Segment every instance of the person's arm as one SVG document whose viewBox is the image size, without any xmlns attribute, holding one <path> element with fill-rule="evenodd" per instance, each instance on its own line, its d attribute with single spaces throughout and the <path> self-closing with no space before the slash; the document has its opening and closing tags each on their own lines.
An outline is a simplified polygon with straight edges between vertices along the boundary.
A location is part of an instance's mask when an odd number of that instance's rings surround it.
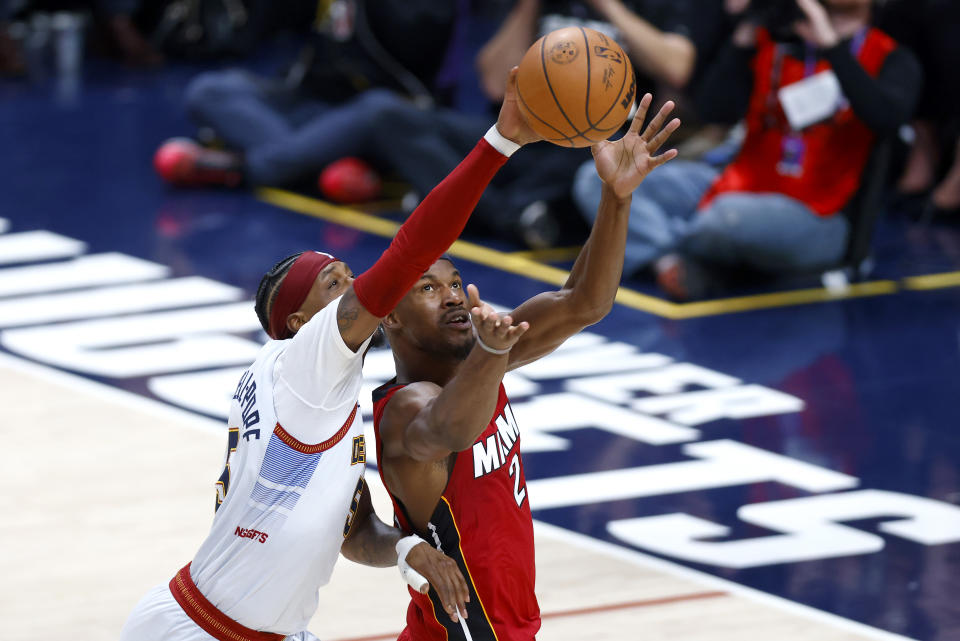
<svg viewBox="0 0 960 641">
<path fill-rule="evenodd" d="M 398 564 L 397 544 L 404 536 L 401 531 L 382 522 L 373 509 L 365 479 L 362 483 L 357 509 L 341 549 L 343 556 L 354 562 L 373 567 L 389 567 Z M 447 613 L 453 619 L 458 607 L 461 612 L 466 612 L 465 602 L 470 599 L 466 583 L 455 561 L 425 542 L 414 546 L 408 553 L 406 559 L 407 564 L 426 578 L 430 584 L 421 589 L 424 594 L 431 585 L 436 591 Z"/>
<path fill-rule="evenodd" d="M 500 385 L 509 361 L 510 350 L 530 327 L 528 323 L 514 323 L 509 315 L 502 317 L 491 307 L 481 301 L 476 286 L 468 285 L 472 321 L 479 337 L 467 358 L 459 367 L 455 376 L 441 388 L 434 383 L 420 382 L 407 385 L 391 398 L 382 416 L 380 430 L 385 458 L 403 455 L 418 461 L 431 461 L 444 459 L 452 453 L 469 448 L 487 425 L 496 408 Z"/>
<path fill-rule="evenodd" d="M 639 69 L 677 89 L 683 89 L 691 78 L 695 67 L 697 51 L 693 41 L 685 35 L 661 30 L 623 4 L 622 0 L 589 0 L 591 4 L 597 12 L 617 28 L 629 50 L 631 60 Z"/>
<path fill-rule="evenodd" d="M 854 113 L 872 129 L 879 132 L 892 132 L 909 119 L 919 95 L 922 73 L 919 62 L 902 46 L 889 54 L 876 78 L 870 76 L 850 50 L 849 43 L 842 35 L 849 35 L 857 28 L 865 28 L 865 23 L 854 22 L 841 26 L 839 31 L 822 5 L 814 0 L 796 0 L 806 17 L 806 21 L 796 24 L 796 31 L 806 40 L 816 45 L 831 65 L 841 87 Z"/>
<path fill-rule="evenodd" d="M 755 45 L 756 26 L 748 22 L 741 22 L 730 41 L 722 47 L 715 60 L 707 66 L 694 94 L 695 107 L 699 116 L 706 122 L 727 124 L 738 122 L 747 112 L 754 82 L 751 61 L 756 52 Z"/>
<path fill-rule="evenodd" d="M 504 80 L 513 66 L 518 64 L 527 50 L 534 40 L 537 20 L 540 12 L 540 0 L 518 0 L 497 31 L 479 51 L 475 59 L 475 66 L 479 76 L 481 88 L 488 98 L 495 101 L 503 99 Z"/>
<path fill-rule="evenodd" d="M 852 110 L 868 127 L 877 132 L 893 132 L 910 119 L 918 97 L 922 80 L 922 69 L 912 54 L 904 48 L 900 47 L 890 53 L 885 60 L 877 77 L 870 76 L 853 55 L 847 42 L 841 42 L 823 51 L 824 57 L 829 61 Z"/>
<path fill-rule="evenodd" d="M 510 154 L 523 145 L 541 139 L 527 124 L 520 114 L 515 97 L 516 71 L 514 67 L 507 81 L 506 95 L 497 122 L 462 162 L 436 187 L 428 194 L 399 230 L 388 248 L 371 268 L 356 278 L 340 300 L 337 313 L 339 331 L 346 345 L 354 351 L 374 332 L 381 318 L 390 312 L 430 265 L 442 255 L 458 237 L 487 185 Z"/>
<path fill-rule="evenodd" d="M 592 147 L 598 174 L 603 182 L 601 202 L 592 230 L 573 267 L 566 283 L 559 291 L 540 294 L 521 304 L 513 313 L 514 322 L 529 321 L 530 329 L 510 351 L 509 369 L 514 369 L 550 353 L 572 335 L 603 318 L 612 307 L 620 281 L 627 234 L 631 195 L 650 171 L 676 156 L 676 150 L 670 150 L 658 156 L 653 156 L 681 122 L 674 118 L 664 127 L 664 123 L 674 104 L 668 100 L 641 135 L 640 128 L 653 98 L 647 93 L 641 101 L 627 134 L 616 142 L 604 141 Z"/>
</svg>

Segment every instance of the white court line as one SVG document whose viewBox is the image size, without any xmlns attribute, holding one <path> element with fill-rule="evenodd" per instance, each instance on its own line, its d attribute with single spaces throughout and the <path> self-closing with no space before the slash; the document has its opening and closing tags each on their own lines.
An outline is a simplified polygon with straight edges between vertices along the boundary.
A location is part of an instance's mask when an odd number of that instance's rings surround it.
<svg viewBox="0 0 960 641">
<path fill-rule="evenodd" d="M 24 372 L 52 383 L 71 387 L 107 401 L 119 403 L 130 409 L 153 413 L 160 418 L 185 422 L 188 427 L 209 433 L 214 432 L 220 434 L 226 434 L 226 423 L 191 412 L 109 385 L 80 376 L 23 359 L 0 351 L 0 366 Z"/>
<path fill-rule="evenodd" d="M 863 635 L 884 641 L 917 641 L 908 637 L 889 632 L 724 579 L 605 541 L 597 539 L 534 519 L 535 531 L 559 539 L 577 547 L 606 555 L 642 567 L 655 569 L 677 577 L 695 581 L 709 587 L 714 588 L 846 631 Z M 155 413 L 158 417 L 183 421 L 190 427 L 207 432 L 225 433 L 225 424 L 127 391 L 0 352 L 0 365 L 25 372 L 56 384 L 72 387 L 111 402 L 118 402 L 132 409 Z"/>
<path fill-rule="evenodd" d="M 659 570 L 676 577 L 699 582 L 708 587 L 717 589 L 771 606 L 787 612 L 823 623 L 848 632 L 860 634 L 884 641 L 917 641 L 911 638 L 877 628 L 756 589 L 634 550 L 534 519 L 535 531 L 564 541 L 572 545 L 620 559 L 641 567 Z"/>
<path fill-rule="evenodd" d="M 0 264 L 8 264 L 32 262 L 47 260 L 76 257 L 86 251 L 87 246 L 84 242 L 45 230 L 37 230 L 7 234 L 0 238 Z"/>
</svg>

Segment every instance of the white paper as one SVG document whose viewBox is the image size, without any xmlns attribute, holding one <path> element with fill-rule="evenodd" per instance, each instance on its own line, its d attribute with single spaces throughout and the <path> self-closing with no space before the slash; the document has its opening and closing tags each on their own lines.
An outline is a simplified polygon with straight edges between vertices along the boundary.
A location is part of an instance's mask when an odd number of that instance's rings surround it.
<svg viewBox="0 0 960 641">
<path fill-rule="evenodd" d="M 842 97 L 839 81 L 832 69 L 815 74 L 798 82 L 782 87 L 778 92 L 779 99 L 792 130 L 798 131 L 830 117 L 836 112 Z"/>
</svg>

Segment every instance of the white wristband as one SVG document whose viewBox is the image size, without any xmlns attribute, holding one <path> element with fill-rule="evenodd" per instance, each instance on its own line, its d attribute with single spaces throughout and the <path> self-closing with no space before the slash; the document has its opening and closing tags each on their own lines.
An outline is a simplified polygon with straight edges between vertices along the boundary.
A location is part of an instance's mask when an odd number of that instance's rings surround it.
<svg viewBox="0 0 960 641">
<path fill-rule="evenodd" d="M 399 540 L 396 545 L 397 557 L 397 565 L 401 575 L 405 582 L 418 592 L 425 593 L 429 585 L 427 579 L 407 564 L 406 559 L 408 552 L 415 546 L 421 543 L 426 543 L 423 539 L 415 535 L 410 535 Z"/>
<path fill-rule="evenodd" d="M 484 135 L 484 139 L 495 149 L 503 155 L 509 157 L 522 146 L 508 139 L 502 135 L 494 123 Z"/>
<path fill-rule="evenodd" d="M 478 345 L 485 351 L 492 354 L 499 355 L 504 355 L 510 352 L 513 346 L 503 349 L 497 349 L 487 345 L 482 341 L 476 328 L 474 325 L 473 332 L 475 337 Z"/>
</svg>

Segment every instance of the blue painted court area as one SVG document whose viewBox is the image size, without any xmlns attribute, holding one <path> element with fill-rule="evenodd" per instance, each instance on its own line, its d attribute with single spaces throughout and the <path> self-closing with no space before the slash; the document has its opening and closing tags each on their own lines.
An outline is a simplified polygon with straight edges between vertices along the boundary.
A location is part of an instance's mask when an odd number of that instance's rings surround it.
<svg viewBox="0 0 960 641">
<path fill-rule="evenodd" d="M 678 321 L 635 304 L 618 304 L 606 320 L 508 381 L 524 444 L 526 472 L 535 518 L 918 640 L 960 639 L 960 434 L 956 408 L 960 389 L 960 224 L 914 222 L 891 213 L 879 231 L 877 279 L 931 276 L 908 287 L 828 302 L 787 304 L 723 314 L 723 305 Z M 169 190 L 153 174 L 150 155 L 162 139 L 191 132 L 178 100 L 192 69 L 173 67 L 149 76 L 90 64 L 79 87 L 0 84 L 3 195 L 0 208 L 0 345 L 6 351 L 214 416 L 262 338 L 250 301 L 261 273 L 281 257 L 307 247 L 330 250 L 359 271 L 370 265 L 388 241 L 380 236 L 276 207 L 247 192 Z M 552 286 L 537 272 L 533 278 L 463 256 L 460 271 L 491 301 L 508 307 Z M 381 352 L 368 358 L 370 384 L 389 377 L 389 356 Z M 642 283 L 627 283 L 632 290 L 652 291 Z"/>
</svg>

